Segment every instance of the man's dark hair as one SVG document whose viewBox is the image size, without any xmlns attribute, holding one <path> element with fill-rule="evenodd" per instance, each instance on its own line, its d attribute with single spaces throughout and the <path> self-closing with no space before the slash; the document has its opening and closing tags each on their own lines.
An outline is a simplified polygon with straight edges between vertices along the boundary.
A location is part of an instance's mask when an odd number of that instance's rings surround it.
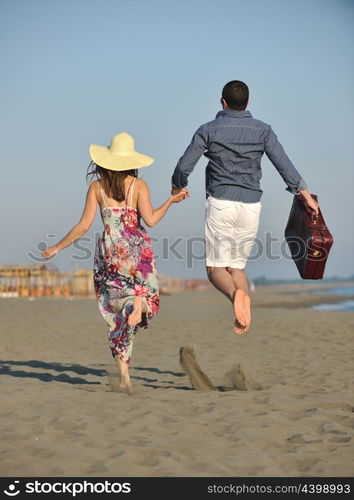
<svg viewBox="0 0 354 500">
<path fill-rule="evenodd" d="M 226 102 L 230 109 L 236 110 L 240 110 L 240 111 L 245 109 L 247 105 L 249 96 L 249 90 L 247 85 L 241 81 L 235 80 L 227 83 L 224 87 L 222 93 L 222 97 Z"/>
</svg>

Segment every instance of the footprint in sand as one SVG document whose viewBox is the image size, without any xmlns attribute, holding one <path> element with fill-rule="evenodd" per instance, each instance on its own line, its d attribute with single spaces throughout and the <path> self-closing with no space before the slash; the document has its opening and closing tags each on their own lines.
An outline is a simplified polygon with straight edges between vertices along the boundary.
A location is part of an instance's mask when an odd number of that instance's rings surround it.
<svg viewBox="0 0 354 500">
<path fill-rule="evenodd" d="M 291 444 L 306 444 L 308 441 L 304 438 L 302 434 L 295 434 L 286 439 Z"/>
<path fill-rule="evenodd" d="M 337 436 L 339 437 L 334 437 L 329 439 L 329 442 L 340 443 L 346 443 L 350 442 L 352 438 L 349 436 Z"/>
</svg>

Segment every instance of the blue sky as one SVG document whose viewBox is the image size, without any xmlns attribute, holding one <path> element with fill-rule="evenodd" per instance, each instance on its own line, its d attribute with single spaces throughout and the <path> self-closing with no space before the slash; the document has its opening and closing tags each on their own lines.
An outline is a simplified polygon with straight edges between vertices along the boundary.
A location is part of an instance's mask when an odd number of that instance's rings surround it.
<svg viewBox="0 0 354 500">
<path fill-rule="evenodd" d="M 134 135 L 137 150 L 155 157 L 155 164 L 140 172 L 150 186 L 154 205 L 160 205 L 168 196 L 172 171 L 199 125 L 214 118 L 220 107 L 219 100 L 222 86 L 231 79 L 245 80 L 250 89 L 249 109 L 253 116 L 272 125 L 287 153 L 314 193 L 318 194 L 325 219 L 335 238 L 335 243 L 328 261 L 326 274 L 346 276 L 354 272 L 353 196 L 354 68 L 353 20 L 354 4 L 351 0 L 248 0 L 190 1 L 94 0 L 0 0 L 1 111 L 0 124 L 2 188 L 0 221 L 2 230 L 1 263 L 30 263 L 29 251 L 37 255 L 37 243 L 45 241 L 53 245 L 80 219 L 87 188 L 85 176 L 89 160 L 89 143 L 107 145 L 115 134 L 124 131 Z M 156 240 L 159 271 L 174 275 L 205 277 L 204 266 L 201 258 L 188 270 L 185 262 L 170 255 L 168 259 L 161 259 L 161 238 L 202 238 L 204 210 L 204 170 L 207 160 L 202 157 L 190 179 L 191 199 L 172 208 L 164 220 L 149 232 Z M 267 232 L 281 241 L 292 200 L 284 183 L 268 159 L 263 157 L 262 212 L 258 238 L 264 244 Z M 288 258 L 272 259 L 264 257 L 249 262 L 247 269 L 251 278 L 261 275 L 278 278 L 298 277 L 295 265 Z M 92 254 L 84 260 L 73 259 L 73 255 L 83 255 L 72 247 L 68 247 L 51 261 L 61 269 L 71 269 L 74 261 L 80 267 L 92 267 Z M 92 239 L 103 228 L 98 211 L 96 221 L 87 237 Z M 177 248 L 185 256 L 187 243 L 185 239 Z M 93 241 L 82 244 L 93 250 Z M 200 244 L 194 243 L 196 253 L 201 251 Z M 280 243 L 273 246 L 278 256 Z"/>
</svg>

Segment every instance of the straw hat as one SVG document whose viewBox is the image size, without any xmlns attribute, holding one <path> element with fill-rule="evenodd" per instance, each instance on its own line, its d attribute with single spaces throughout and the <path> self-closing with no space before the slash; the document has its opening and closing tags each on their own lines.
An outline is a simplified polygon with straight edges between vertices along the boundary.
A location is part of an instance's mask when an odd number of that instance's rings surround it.
<svg viewBox="0 0 354 500">
<path fill-rule="evenodd" d="M 135 145 L 133 137 L 126 133 L 121 133 L 115 136 L 114 136 L 109 147 L 91 144 L 89 148 L 90 156 L 93 162 L 104 168 L 117 171 L 121 171 L 140 168 L 148 166 L 153 163 L 154 159 L 148 156 L 139 153 L 135 151 Z"/>
</svg>

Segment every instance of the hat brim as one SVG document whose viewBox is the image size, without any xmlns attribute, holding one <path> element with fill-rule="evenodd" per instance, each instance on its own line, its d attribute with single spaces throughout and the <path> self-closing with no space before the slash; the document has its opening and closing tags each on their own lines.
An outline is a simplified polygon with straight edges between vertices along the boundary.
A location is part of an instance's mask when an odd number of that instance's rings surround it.
<svg viewBox="0 0 354 500">
<path fill-rule="evenodd" d="M 89 148 L 90 156 L 93 162 L 103 168 L 104 168 L 116 171 L 121 171 L 141 168 L 149 166 L 154 162 L 153 158 L 134 151 L 128 155 L 119 155 L 112 153 L 108 147 L 91 144 Z"/>
</svg>

